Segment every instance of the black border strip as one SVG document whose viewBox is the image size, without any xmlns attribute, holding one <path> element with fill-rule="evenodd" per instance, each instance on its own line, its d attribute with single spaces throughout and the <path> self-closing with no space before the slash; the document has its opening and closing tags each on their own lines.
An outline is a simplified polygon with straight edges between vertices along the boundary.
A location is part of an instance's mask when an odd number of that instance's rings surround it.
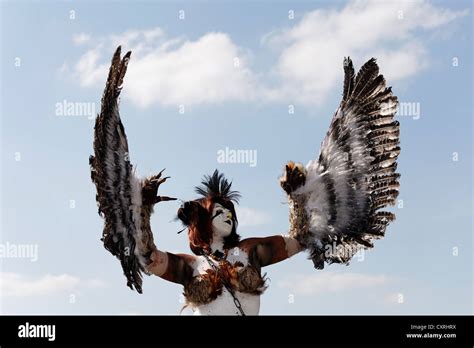
<svg viewBox="0 0 474 348">
<path fill-rule="evenodd" d="M 135 346 L 150 344 L 194 344 L 218 345 L 239 344 L 282 344 L 291 346 L 308 344 L 314 347 L 323 344 L 333 345 L 338 344 L 350 345 L 365 344 L 388 344 L 435 345 L 439 344 L 460 345 L 472 347 L 474 342 L 473 327 L 473 316 L 283 316 L 231 317 L 161 316 L 5 316 L 0 316 L 0 348 L 33 345 L 95 344 L 106 345 L 128 344 Z M 27 323 L 37 325 L 55 325 L 55 341 L 50 341 L 46 338 L 19 338 L 19 327 Z M 455 337 L 448 337 L 437 338 L 429 337 L 409 338 L 407 334 L 428 334 L 455 334 Z M 426 327 L 420 331 L 420 326 Z"/>
</svg>

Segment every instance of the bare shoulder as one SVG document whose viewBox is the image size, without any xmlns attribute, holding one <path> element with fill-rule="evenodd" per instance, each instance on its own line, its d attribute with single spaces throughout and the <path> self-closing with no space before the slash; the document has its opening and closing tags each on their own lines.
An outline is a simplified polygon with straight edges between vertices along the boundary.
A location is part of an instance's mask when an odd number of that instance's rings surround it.
<svg viewBox="0 0 474 348">
<path fill-rule="evenodd" d="M 257 237 L 247 238 L 243 240 L 239 243 L 238 247 L 243 250 L 248 250 L 248 251 L 255 248 L 259 246 L 273 246 L 280 245 L 278 244 L 284 245 L 285 242 L 283 237 L 279 235 L 273 235 L 275 236 L 261 237 Z"/>
<path fill-rule="evenodd" d="M 176 254 L 177 258 L 178 257 L 188 264 L 192 264 L 196 261 L 198 257 L 196 255 L 181 253 Z"/>
</svg>

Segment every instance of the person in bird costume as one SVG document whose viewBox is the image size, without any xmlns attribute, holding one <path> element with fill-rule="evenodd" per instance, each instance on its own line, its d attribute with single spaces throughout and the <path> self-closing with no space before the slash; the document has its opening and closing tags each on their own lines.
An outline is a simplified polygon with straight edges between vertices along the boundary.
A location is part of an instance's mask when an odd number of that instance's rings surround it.
<svg viewBox="0 0 474 348">
<path fill-rule="evenodd" d="M 357 251 L 373 247 L 373 241 L 384 236 L 387 225 L 395 219 L 395 214 L 380 209 L 394 204 L 398 195 L 400 174 L 396 172 L 399 152 L 399 123 L 393 119 L 397 108 L 397 99 L 392 93 L 373 58 L 366 62 L 356 75 L 350 58 L 344 59 L 344 80 L 342 100 L 334 115 L 317 159 L 312 160 L 305 166 L 300 163 L 288 162 L 279 183 L 287 195 L 289 204 L 289 223 L 288 234 L 257 238 L 242 238 L 238 233 L 238 219 L 235 208 L 240 196 L 223 174 L 216 170 L 205 177 L 196 189 L 197 198 L 183 203 L 176 214 L 187 230 L 191 253 L 176 254 L 161 250 L 155 245 L 150 224 L 150 217 L 157 203 L 176 199 L 172 197 L 158 195 L 158 189 L 168 178 L 159 174 L 142 179 L 137 176 L 129 159 L 128 141 L 120 117 L 118 100 L 130 58 L 131 51 L 122 57 L 119 46 L 113 56 L 102 100 L 101 110 L 96 120 L 94 135 L 94 155 L 90 157 L 91 177 L 96 186 L 99 214 L 104 218 L 103 243 L 105 248 L 119 259 L 129 287 L 142 293 L 142 274 L 153 275 L 182 286 L 186 304 L 195 314 L 214 315 L 259 315 L 260 297 L 268 286 L 262 268 L 283 261 L 302 251 L 307 252 L 316 269 L 323 269 L 325 264 L 338 263 L 347 264 Z"/>
</svg>

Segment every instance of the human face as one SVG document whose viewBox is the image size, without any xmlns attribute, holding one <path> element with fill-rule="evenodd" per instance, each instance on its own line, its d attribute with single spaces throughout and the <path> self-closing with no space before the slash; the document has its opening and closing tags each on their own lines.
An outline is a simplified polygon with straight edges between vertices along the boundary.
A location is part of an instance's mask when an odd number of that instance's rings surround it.
<svg viewBox="0 0 474 348">
<path fill-rule="evenodd" d="M 229 236 L 231 234 L 234 223 L 232 219 L 233 218 L 232 213 L 230 210 L 224 207 L 221 204 L 217 203 L 214 206 L 212 213 L 212 224 L 214 236 L 215 235 L 222 238 Z"/>
</svg>

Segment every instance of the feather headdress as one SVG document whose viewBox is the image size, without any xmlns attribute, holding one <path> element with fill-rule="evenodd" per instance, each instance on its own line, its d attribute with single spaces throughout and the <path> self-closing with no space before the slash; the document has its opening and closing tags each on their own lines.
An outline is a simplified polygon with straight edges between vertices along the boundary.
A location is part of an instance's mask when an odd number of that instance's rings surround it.
<svg viewBox="0 0 474 348">
<path fill-rule="evenodd" d="M 238 203 L 240 196 L 240 192 L 231 190 L 232 182 L 230 182 L 225 178 L 223 173 L 221 173 L 216 169 L 212 175 L 206 175 L 203 179 L 200 186 L 196 187 L 195 190 L 196 192 L 206 198 L 217 201 L 221 200 L 235 202 L 233 203 Z"/>
</svg>

